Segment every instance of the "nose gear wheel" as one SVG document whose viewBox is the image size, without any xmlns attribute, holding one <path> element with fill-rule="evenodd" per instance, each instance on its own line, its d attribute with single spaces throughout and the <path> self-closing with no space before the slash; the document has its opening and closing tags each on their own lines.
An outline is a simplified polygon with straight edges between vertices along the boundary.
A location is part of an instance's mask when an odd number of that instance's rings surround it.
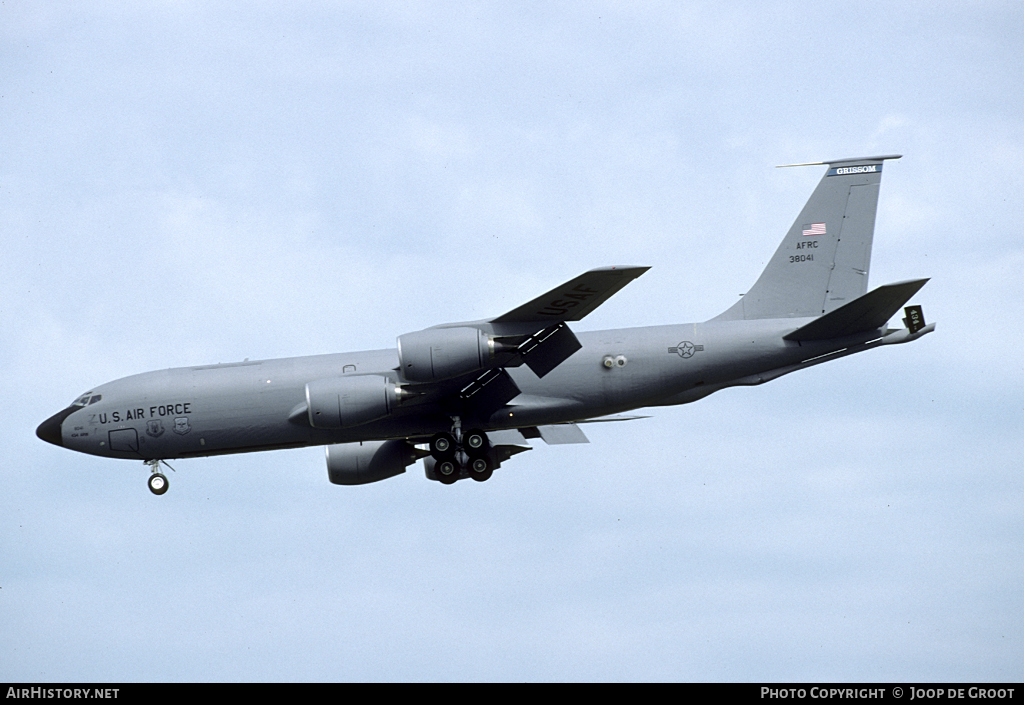
<svg viewBox="0 0 1024 705">
<path fill-rule="evenodd" d="M 166 477 L 161 473 L 158 472 L 151 475 L 148 480 L 148 485 L 151 492 L 156 495 L 161 495 L 167 492 L 169 488 L 169 483 Z"/>
<path fill-rule="evenodd" d="M 165 465 L 174 472 L 174 468 L 164 461 L 160 459 L 153 459 L 144 461 L 149 468 L 151 473 L 147 483 L 150 490 L 154 495 L 163 495 L 169 490 L 169 482 L 166 476 L 159 471 L 161 464 Z"/>
</svg>

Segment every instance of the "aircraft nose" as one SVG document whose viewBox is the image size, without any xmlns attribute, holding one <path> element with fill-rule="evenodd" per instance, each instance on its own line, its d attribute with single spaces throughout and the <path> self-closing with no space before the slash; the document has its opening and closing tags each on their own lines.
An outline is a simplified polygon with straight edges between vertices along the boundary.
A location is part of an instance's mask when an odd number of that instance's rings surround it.
<svg viewBox="0 0 1024 705">
<path fill-rule="evenodd" d="M 41 439 L 49 443 L 59 446 L 63 446 L 61 427 L 62 422 L 68 415 L 68 410 L 64 410 L 52 416 L 40 424 L 36 431 L 37 436 Z"/>
</svg>

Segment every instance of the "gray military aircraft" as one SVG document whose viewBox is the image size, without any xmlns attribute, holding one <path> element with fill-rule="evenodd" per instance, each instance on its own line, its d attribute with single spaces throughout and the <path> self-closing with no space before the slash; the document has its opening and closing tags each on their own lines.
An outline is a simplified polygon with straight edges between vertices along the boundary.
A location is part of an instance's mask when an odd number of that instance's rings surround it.
<svg viewBox="0 0 1024 705">
<path fill-rule="evenodd" d="M 649 267 L 613 266 L 590 270 L 524 305 L 491 319 L 441 325 L 401 335 L 392 349 L 179 368 L 134 375 L 96 387 L 38 426 L 37 435 L 48 442 L 87 454 L 144 461 L 150 470 L 149 487 L 158 496 L 169 488 L 160 466 L 170 459 L 318 445 L 326 446 L 328 478 L 334 484 L 357 485 L 394 477 L 422 458 L 427 478 L 450 484 L 466 477 L 482 482 L 514 454 L 530 449 L 529 439 L 538 437 L 551 444 L 588 442 L 578 424 L 632 418 L 620 415 L 639 408 L 690 403 L 727 387 L 760 384 L 815 365 L 880 346 L 910 342 L 934 330 L 917 306 L 905 307 L 904 328 L 890 329 L 887 322 L 928 280 L 915 278 L 866 291 L 881 171 L 889 155 L 813 163 L 828 169 L 754 286 L 724 313 L 702 323 L 574 333 L 567 324 L 581 320 Z"/>
</svg>

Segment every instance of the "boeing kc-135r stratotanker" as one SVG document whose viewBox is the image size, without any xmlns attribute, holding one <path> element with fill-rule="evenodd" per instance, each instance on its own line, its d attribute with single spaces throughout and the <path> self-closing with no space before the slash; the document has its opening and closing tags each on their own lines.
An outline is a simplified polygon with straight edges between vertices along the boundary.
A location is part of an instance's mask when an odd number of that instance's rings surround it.
<svg viewBox="0 0 1024 705">
<path fill-rule="evenodd" d="M 151 492 L 162 495 L 169 486 L 160 466 L 172 459 L 252 451 L 325 445 L 329 480 L 342 486 L 369 483 L 396 476 L 422 457 L 427 478 L 450 484 L 464 478 L 486 481 L 499 466 L 538 437 L 551 444 L 588 442 L 579 424 L 629 418 L 620 415 L 639 408 L 690 403 L 726 387 L 761 384 L 791 372 L 883 345 L 907 343 L 935 330 L 925 323 L 920 306 L 906 306 L 903 328 L 889 329 L 886 324 L 928 280 L 915 278 L 866 291 L 881 172 L 890 155 L 814 163 L 828 169 L 754 286 L 722 314 L 702 323 L 574 333 L 568 323 L 579 321 L 649 268 L 616 265 L 590 270 L 524 305 L 491 319 L 442 325 L 401 335 L 392 349 L 180 368 L 134 375 L 96 387 L 38 426 L 37 436 L 51 443 L 92 455 L 146 461 Z"/>
</svg>

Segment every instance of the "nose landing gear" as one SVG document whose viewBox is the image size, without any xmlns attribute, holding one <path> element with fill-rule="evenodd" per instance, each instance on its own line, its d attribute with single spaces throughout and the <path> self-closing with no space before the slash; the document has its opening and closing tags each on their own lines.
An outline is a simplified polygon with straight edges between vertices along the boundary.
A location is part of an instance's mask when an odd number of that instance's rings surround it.
<svg viewBox="0 0 1024 705">
<path fill-rule="evenodd" d="M 151 475 L 148 481 L 148 485 L 151 492 L 156 495 L 163 495 L 169 488 L 169 484 L 166 477 L 162 473 L 156 472 Z"/>
<path fill-rule="evenodd" d="M 151 473 L 147 483 L 151 492 L 155 495 L 162 495 L 168 491 L 169 487 L 169 482 L 166 476 L 159 472 L 161 463 L 168 466 L 173 471 L 174 469 L 167 463 L 159 459 L 146 460 L 145 463 L 149 468 Z"/>
</svg>

